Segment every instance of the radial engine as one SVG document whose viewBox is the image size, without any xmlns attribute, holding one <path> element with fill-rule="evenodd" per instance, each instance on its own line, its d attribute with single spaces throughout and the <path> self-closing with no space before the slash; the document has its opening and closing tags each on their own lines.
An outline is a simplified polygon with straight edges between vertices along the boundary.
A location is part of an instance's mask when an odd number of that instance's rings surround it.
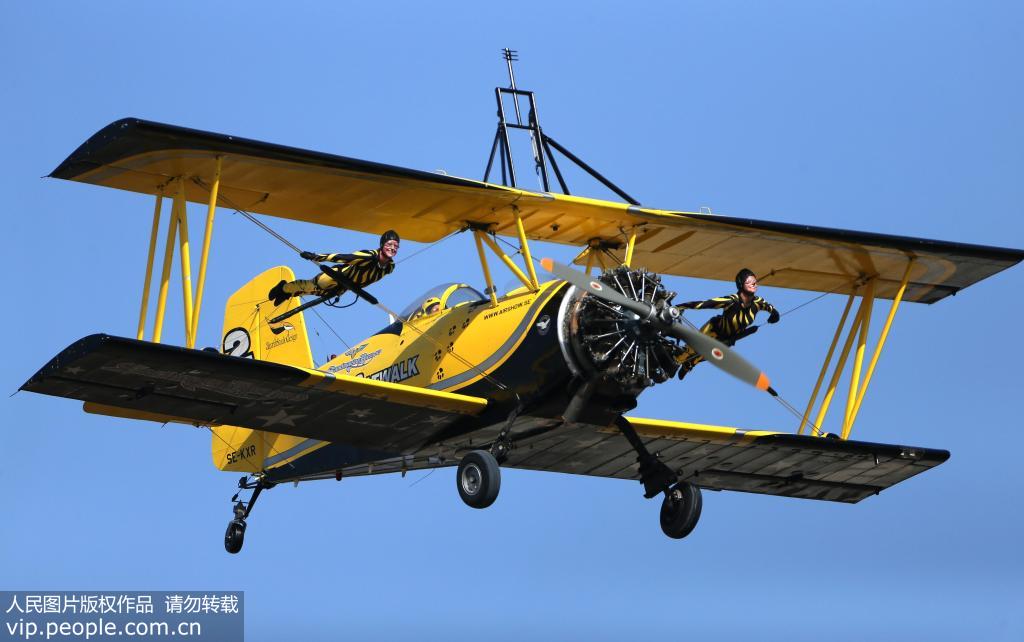
<svg viewBox="0 0 1024 642">
<path fill-rule="evenodd" d="M 574 374 L 584 379 L 600 379 L 626 392 L 637 394 L 647 387 L 663 382 L 674 376 L 680 366 L 674 358 L 682 352 L 679 342 L 633 312 L 585 292 L 577 287 L 571 287 L 563 299 L 559 312 L 558 336 L 563 353 Z M 659 275 L 644 270 L 618 267 L 593 278 L 600 287 L 612 289 L 629 299 L 646 303 L 659 312 L 670 306 L 676 293 L 664 288 Z"/>
</svg>

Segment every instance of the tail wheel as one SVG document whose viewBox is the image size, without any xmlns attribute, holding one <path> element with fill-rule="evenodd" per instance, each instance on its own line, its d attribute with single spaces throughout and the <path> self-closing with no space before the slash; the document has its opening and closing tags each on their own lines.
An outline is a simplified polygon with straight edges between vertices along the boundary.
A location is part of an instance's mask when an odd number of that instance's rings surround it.
<svg viewBox="0 0 1024 642">
<path fill-rule="evenodd" d="M 489 451 L 477 450 L 469 453 L 462 459 L 458 467 L 456 479 L 459 494 L 464 503 L 473 508 L 481 509 L 490 506 L 497 498 L 500 488 L 500 467 L 495 457 Z"/>
<path fill-rule="evenodd" d="M 227 552 L 233 554 L 237 554 L 242 548 L 244 541 L 244 536 L 246 525 L 245 521 L 240 519 L 235 519 L 230 522 L 225 533 L 224 545 Z"/>
<path fill-rule="evenodd" d="M 666 535 L 675 539 L 681 539 L 687 536 L 696 525 L 701 515 L 702 503 L 702 496 L 698 487 L 688 483 L 682 482 L 675 485 L 666 492 L 662 505 L 660 515 L 661 528 Z"/>
</svg>

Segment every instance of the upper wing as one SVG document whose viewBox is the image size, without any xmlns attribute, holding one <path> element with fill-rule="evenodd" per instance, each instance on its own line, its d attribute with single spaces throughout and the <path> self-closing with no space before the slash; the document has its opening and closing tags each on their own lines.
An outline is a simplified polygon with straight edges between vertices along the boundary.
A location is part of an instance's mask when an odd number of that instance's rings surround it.
<svg viewBox="0 0 1024 642">
<path fill-rule="evenodd" d="M 437 432 L 463 419 L 480 413 L 488 406 L 485 399 L 342 375 L 231 356 L 98 334 L 83 338 L 61 352 L 20 388 L 29 391 L 71 398 L 124 410 L 124 415 L 157 420 L 174 420 L 206 425 L 226 424 L 392 452 L 415 448 Z"/>
<path fill-rule="evenodd" d="M 651 452 L 656 454 L 683 479 L 708 489 L 740 491 L 854 503 L 941 463 L 950 457 L 948 451 L 795 435 L 638 418 L 628 418 Z M 514 450 L 507 465 L 519 468 L 639 480 L 636 453 L 617 429 L 578 424 L 571 428 L 554 430 Z"/>
<path fill-rule="evenodd" d="M 394 229 L 409 240 L 431 242 L 464 227 L 467 221 L 490 224 L 498 234 L 516 234 L 514 211 L 519 211 L 528 237 L 579 246 L 599 242 L 612 248 L 625 246 L 626 230 L 638 231 L 632 263 L 660 273 L 732 281 L 738 255 L 769 285 L 818 291 L 850 293 L 861 276 L 876 276 L 876 297 L 893 298 L 910 259 L 915 263 L 904 299 L 931 303 L 1021 261 L 1024 251 L 692 213 L 665 211 L 585 198 L 529 191 L 135 119 L 122 119 L 97 132 L 50 174 L 55 177 L 151 194 L 171 193 L 173 178 L 185 176 L 187 200 L 207 203 L 217 157 L 222 157 L 221 204 L 259 213 L 373 233 Z"/>
</svg>

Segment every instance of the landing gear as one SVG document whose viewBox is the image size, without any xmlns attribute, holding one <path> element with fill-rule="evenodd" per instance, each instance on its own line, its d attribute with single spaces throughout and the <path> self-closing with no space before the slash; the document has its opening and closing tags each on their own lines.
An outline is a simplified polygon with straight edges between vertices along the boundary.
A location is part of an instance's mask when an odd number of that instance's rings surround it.
<svg viewBox="0 0 1024 642">
<path fill-rule="evenodd" d="M 701 513 L 702 501 L 700 490 L 697 486 L 686 482 L 678 481 L 678 475 L 655 455 L 650 453 L 626 418 L 620 416 L 616 421 L 616 425 L 638 454 L 639 472 L 645 491 L 645 497 L 649 499 L 661 493 L 665 493 L 660 513 L 660 525 L 666 535 L 675 539 L 681 539 L 687 536 L 697 524 Z"/>
<path fill-rule="evenodd" d="M 671 485 L 677 481 L 677 475 L 655 455 L 650 453 L 629 422 L 624 417 L 619 416 L 615 423 L 623 435 L 638 454 L 637 458 L 641 480 L 645 490 L 645 498 L 652 498 L 663 492 L 668 492 Z"/>
<path fill-rule="evenodd" d="M 500 488 L 500 468 L 497 460 L 490 452 L 482 450 L 475 450 L 463 457 L 458 467 L 456 481 L 459 494 L 462 500 L 470 507 L 480 509 L 490 506 L 497 498 Z"/>
<path fill-rule="evenodd" d="M 243 476 L 238 483 L 240 489 L 252 489 L 253 493 L 248 502 L 238 501 L 239 493 L 237 493 L 231 498 L 234 503 L 233 509 L 234 517 L 229 523 L 225 532 L 224 541 L 225 550 L 229 553 L 236 554 L 242 549 L 246 527 L 246 520 L 262 490 L 274 486 L 263 482 L 262 478 L 250 483 L 248 476 Z"/>
<path fill-rule="evenodd" d="M 702 496 L 699 488 L 686 482 L 680 482 L 668 490 L 665 494 L 660 513 L 660 522 L 663 532 L 669 537 L 676 539 L 681 539 L 687 536 L 697 524 L 701 513 L 702 505 Z"/>
</svg>

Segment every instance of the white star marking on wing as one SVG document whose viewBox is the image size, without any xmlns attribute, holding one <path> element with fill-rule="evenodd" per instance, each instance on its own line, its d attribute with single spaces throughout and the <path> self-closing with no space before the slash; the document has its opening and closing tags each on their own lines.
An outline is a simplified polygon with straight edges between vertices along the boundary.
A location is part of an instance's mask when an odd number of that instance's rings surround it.
<svg viewBox="0 0 1024 642">
<path fill-rule="evenodd" d="M 361 419 L 371 416 L 374 414 L 370 409 L 366 408 L 361 408 L 349 411 L 354 418 Z"/>
<path fill-rule="evenodd" d="M 63 370 L 68 373 L 77 375 L 84 371 L 84 369 L 80 367 L 76 366 L 72 366 L 74 367 L 68 367 Z"/>
<path fill-rule="evenodd" d="M 448 417 L 444 415 L 429 415 L 421 420 L 421 423 L 427 423 L 432 426 L 436 427 L 444 423 L 448 420 Z"/>
<path fill-rule="evenodd" d="M 276 414 L 269 416 L 260 416 L 255 418 L 265 421 L 264 427 L 268 427 L 272 425 L 282 425 L 294 427 L 295 425 L 295 420 L 305 417 L 305 415 L 289 415 L 284 409 L 279 409 Z"/>
</svg>

